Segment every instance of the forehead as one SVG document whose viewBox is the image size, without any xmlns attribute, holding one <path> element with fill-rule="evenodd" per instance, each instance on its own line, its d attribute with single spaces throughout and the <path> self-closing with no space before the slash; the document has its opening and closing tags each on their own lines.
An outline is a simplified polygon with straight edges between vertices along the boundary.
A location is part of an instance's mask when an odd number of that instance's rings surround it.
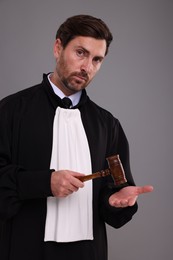
<svg viewBox="0 0 173 260">
<path fill-rule="evenodd" d="M 76 37 L 68 43 L 67 48 L 83 48 L 93 56 L 98 56 L 103 57 L 105 56 L 106 48 L 106 41 L 103 39 L 96 39 L 92 37 L 76 36 L 78 37 Z"/>
</svg>

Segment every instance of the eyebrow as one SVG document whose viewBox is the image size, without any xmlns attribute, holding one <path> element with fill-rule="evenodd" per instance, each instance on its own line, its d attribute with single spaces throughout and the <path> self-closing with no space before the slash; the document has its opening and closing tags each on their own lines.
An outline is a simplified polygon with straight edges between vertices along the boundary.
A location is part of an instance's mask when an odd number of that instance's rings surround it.
<svg viewBox="0 0 173 260">
<path fill-rule="evenodd" d="M 90 54 L 90 50 L 89 52 L 85 47 L 78 45 L 80 46 L 75 46 L 75 48 L 80 48 L 84 50 L 87 54 Z M 105 56 L 96 55 L 95 57 L 94 55 L 94 58 L 98 58 L 102 60 L 103 60 Z"/>
</svg>

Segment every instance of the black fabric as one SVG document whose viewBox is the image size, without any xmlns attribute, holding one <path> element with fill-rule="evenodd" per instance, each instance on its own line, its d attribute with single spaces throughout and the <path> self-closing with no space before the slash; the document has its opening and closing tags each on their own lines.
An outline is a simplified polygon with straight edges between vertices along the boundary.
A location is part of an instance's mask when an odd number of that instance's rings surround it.
<svg viewBox="0 0 173 260">
<path fill-rule="evenodd" d="M 63 103 L 65 108 L 70 108 L 70 107 L 72 104 L 72 102 L 70 98 L 66 97 L 65 96 L 62 100 L 62 104 Z"/>
<path fill-rule="evenodd" d="M 130 220 L 137 210 L 137 203 L 132 207 L 119 209 L 109 206 L 108 199 L 111 194 L 117 190 L 112 187 L 113 182 L 111 177 L 107 177 L 93 180 L 93 223 L 94 241 L 81 241 L 73 243 L 62 243 L 44 242 L 44 231 L 46 215 L 46 200 L 48 196 L 52 196 L 50 185 L 50 180 L 52 169 L 50 169 L 50 164 L 52 145 L 52 133 L 55 111 L 58 106 L 63 107 L 61 99 L 54 94 L 46 75 L 44 74 L 43 83 L 19 92 L 4 99 L 0 103 L 0 252 L 1 260 L 51 260 L 56 259 L 64 260 L 69 259 L 74 256 L 80 255 L 80 260 L 107 260 L 107 240 L 106 235 L 105 222 L 118 229 Z M 119 121 L 115 118 L 107 111 L 103 109 L 90 100 L 84 89 L 79 104 L 71 109 L 79 109 L 88 140 L 91 155 L 92 167 L 93 172 L 107 168 L 107 163 L 105 158 L 114 154 L 119 154 L 125 171 L 127 180 L 130 185 L 135 185 L 131 174 L 129 160 L 129 149 L 126 137 Z M 51 250 L 51 259 L 49 256 Z"/>
</svg>

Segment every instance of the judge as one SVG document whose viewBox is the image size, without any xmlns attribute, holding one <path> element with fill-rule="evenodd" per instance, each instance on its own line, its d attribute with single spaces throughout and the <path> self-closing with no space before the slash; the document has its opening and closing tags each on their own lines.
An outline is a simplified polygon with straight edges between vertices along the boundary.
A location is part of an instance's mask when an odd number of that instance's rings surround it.
<svg viewBox="0 0 173 260">
<path fill-rule="evenodd" d="M 56 63 L 54 71 L 43 75 L 43 81 L 39 84 L 4 98 L 0 103 L 0 252 L 1 260 L 67 260 L 73 257 L 77 260 L 107 260 L 107 244 L 105 222 L 115 228 L 120 228 L 132 219 L 137 210 L 137 198 L 139 194 L 152 191 L 152 186 L 136 187 L 130 170 L 128 142 L 119 120 L 110 113 L 93 102 L 87 95 L 86 88 L 99 70 L 107 53 L 112 39 L 112 35 L 106 24 L 100 19 L 87 15 L 79 15 L 68 18 L 58 29 L 54 46 L 54 55 Z M 126 175 L 127 183 L 126 187 L 117 187 L 110 176 L 83 183 L 78 177 L 107 168 L 106 158 L 115 154 L 119 154 Z M 67 96 L 70 100 L 63 100 Z"/>
</svg>

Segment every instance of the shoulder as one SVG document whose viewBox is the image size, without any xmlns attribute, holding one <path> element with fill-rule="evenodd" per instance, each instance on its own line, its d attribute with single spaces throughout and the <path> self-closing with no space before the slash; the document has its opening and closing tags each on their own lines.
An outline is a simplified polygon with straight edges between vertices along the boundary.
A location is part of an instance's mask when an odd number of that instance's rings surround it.
<svg viewBox="0 0 173 260">
<path fill-rule="evenodd" d="M 13 109 L 14 108 L 22 102 L 22 100 L 29 100 L 37 93 L 41 91 L 42 91 L 42 84 L 38 84 L 36 85 L 23 90 L 19 91 L 4 98 L 0 100 L 0 109 L 5 109 L 9 108 Z"/>
<path fill-rule="evenodd" d="M 0 101 L 0 122 L 2 123 L 4 119 L 5 121 L 3 122 L 9 122 L 12 120 L 16 120 L 16 118 L 20 118 L 22 115 L 26 110 L 26 109 L 30 107 L 34 99 L 34 103 L 39 103 L 37 102 L 41 96 L 40 92 L 41 93 L 43 93 L 42 83 L 37 85 L 33 86 L 15 93 L 8 96 L 4 98 Z"/>
</svg>

